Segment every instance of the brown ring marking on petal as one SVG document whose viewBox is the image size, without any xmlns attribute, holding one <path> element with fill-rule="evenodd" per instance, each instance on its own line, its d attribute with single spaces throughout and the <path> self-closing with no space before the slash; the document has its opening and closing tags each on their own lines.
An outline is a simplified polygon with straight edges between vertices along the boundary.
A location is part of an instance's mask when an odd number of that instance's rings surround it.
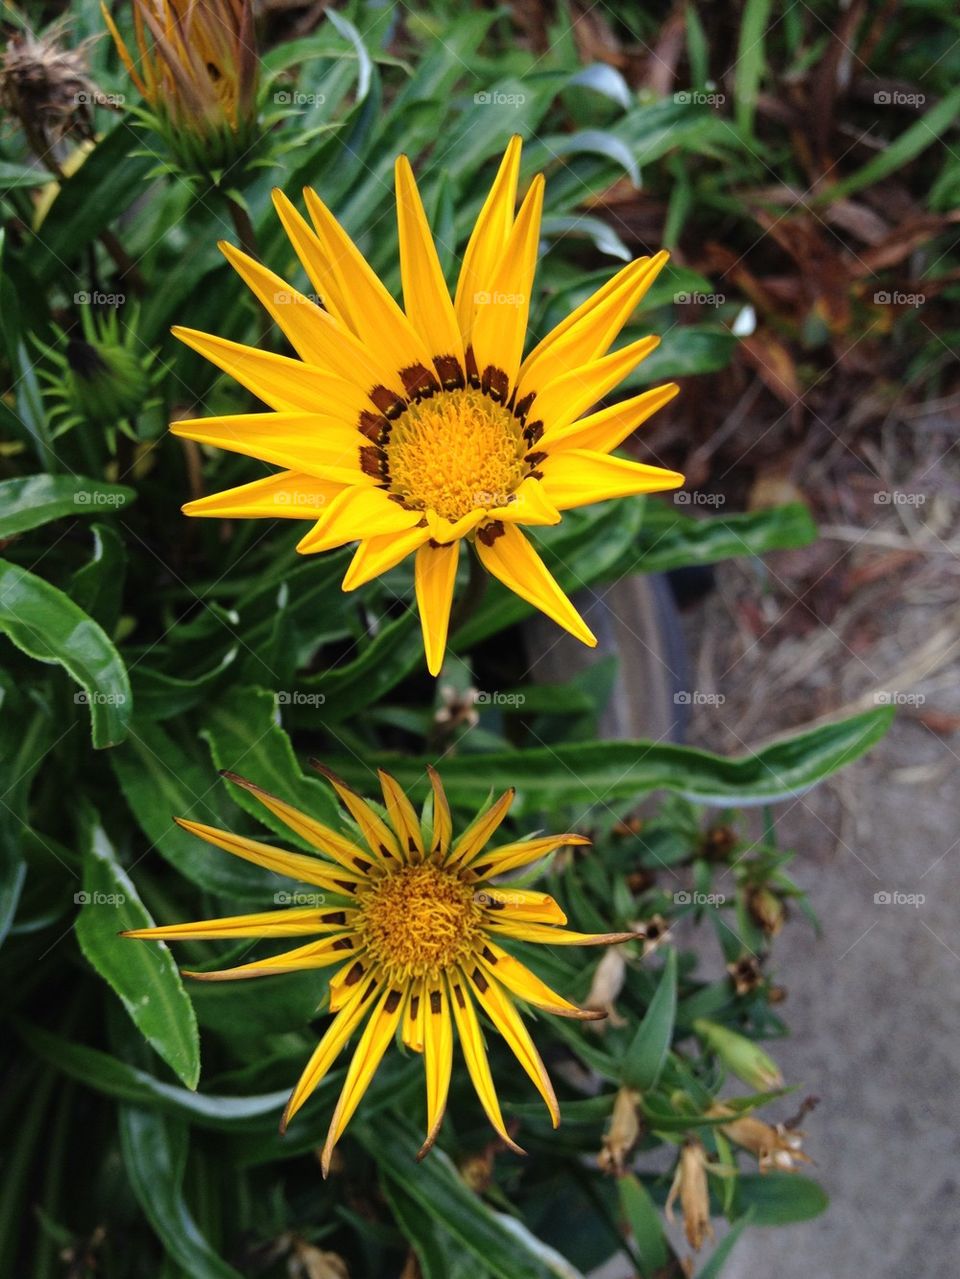
<svg viewBox="0 0 960 1279">
<path fill-rule="evenodd" d="M 384 452 L 378 447 L 374 445 L 360 446 L 359 453 L 361 471 L 366 474 L 376 479 L 387 481 L 389 477 L 387 458 Z"/>
<path fill-rule="evenodd" d="M 536 467 L 548 457 L 548 453 L 543 451 L 528 453 L 523 460 L 532 467 Z"/>
<path fill-rule="evenodd" d="M 434 990 L 430 992 L 430 1005 L 431 1013 L 438 1016 L 442 1010 L 442 996 L 440 990 Z"/>
<path fill-rule="evenodd" d="M 334 950 L 350 950 L 354 948 L 354 943 L 352 938 L 347 936 L 339 938 L 333 943 L 331 949 Z"/>
<path fill-rule="evenodd" d="M 452 355 L 439 355 L 433 357 L 433 362 L 444 391 L 461 390 L 465 388 L 466 380 L 463 368 L 458 358 Z"/>
<path fill-rule="evenodd" d="M 364 973 L 364 965 L 358 960 L 349 970 L 344 979 L 344 986 L 350 986 L 355 985 L 362 977 Z"/>
<path fill-rule="evenodd" d="M 346 912 L 342 910 L 338 911 L 330 912 L 321 916 L 321 922 L 341 925 L 346 923 Z"/>
<path fill-rule="evenodd" d="M 377 409 L 389 420 L 394 420 L 401 415 L 407 406 L 406 401 L 395 392 L 384 386 L 378 385 L 371 390 L 368 397 Z"/>
<path fill-rule="evenodd" d="M 481 993 L 485 993 L 489 987 L 489 983 L 481 971 L 477 966 L 472 973 L 472 980 Z"/>
<path fill-rule="evenodd" d="M 380 854 L 387 859 L 394 859 L 395 857 L 394 853 L 381 842 L 378 846 Z"/>
<path fill-rule="evenodd" d="M 524 427 L 523 435 L 529 446 L 532 447 L 537 444 L 542 437 L 545 429 L 544 424 L 540 419 L 529 424 Z"/>
<path fill-rule="evenodd" d="M 489 522 L 480 529 L 477 534 L 478 539 L 486 546 L 492 546 L 497 539 L 505 534 L 505 528 L 503 522 L 499 520 L 495 520 Z"/>
<path fill-rule="evenodd" d="M 480 378 L 475 355 L 472 346 L 468 346 L 465 352 L 466 378 L 469 385 L 475 389 L 479 389 L 480 385 Z"/>
<path fill-rule="evenodd" d="M 489 946 L 484 945 L 482 952 L 482 956 L 489 964 L 494 965 L 498 962 L 498 957 L 490 950 Z"/>
<path fill-rule="evenodd" d="M 515 416 L 523 423 L 536 396 L 536 392 L 530 392 L 514 404 L 513 411 Z"/>
<path fill-rule="evenodd" d="M 454 982 L 453 987 L 454 994 L 458 1004 L 461 1009 L 466 1008 L 466 1002 L 461 988 L 459 984 L 455 983 Z"/>
<path fill-rule="evenodd" d="M 418 400 L 430 398 L 441 390 L 441 386 L 435 375 L 423 365 L 418 362 L 400 371 L 399 375 L 403 383 L 409 399 Z"/>
<path fill-rule="evenodd" d="M 374 444 L 383 445 L 389 433 L 389 423 L 383 415 L 365 409 L 360 412 L 358 423 L 358 431 Z"/>
<path fill-rule="evenodd" d="M 357 889 L 357 885 L 356 881 L 345 881 L 337 879 L 334 882 L 346 892 L 351 895 L 355 893 Z"/>
<path fill-rule="evenodd" d="M 411 834 L 408 838 L 408 851 L 411 853 L 419 853 L 419 848 L 414 838 Z"/>
<path fill-rule="evenodd" d="M 361 1003 L 366 1002 L 374 992 L 378 984 L 376 980 L 372 980 L 361 998 Z"/>
<path fill-rule="evenodd" d="M 509 379 L 505 371 L 493 365 L 487 365 L 483 372 L 481 380 L 481 391 L 498 404 L 505 404 L 508 398 L 510 389 Z"/>
<path fill-rule="evenodd" d="M 410 1007 L 410 1014 L 412 1021 L 417 1018 L 419 1010 L 420 999 L 419 995 L 415 994 L 411 996 Z"/>
<path fill-rule="evenodd" d="M 494 863 L 486 863 L 476 867 L 472 867 L 467 868 L 471 876 L 475 879 L 482 879 L 486 873 L 492 869 Z"/>
<path fill-rule="evenodd" d="M 384 1005 L 384 1011 L 388 1014 L 395 1012 L 401 1001 L 402 997 L 402 992 L 395 990 L 391 990 L 387 996 Z"/>
</svg>

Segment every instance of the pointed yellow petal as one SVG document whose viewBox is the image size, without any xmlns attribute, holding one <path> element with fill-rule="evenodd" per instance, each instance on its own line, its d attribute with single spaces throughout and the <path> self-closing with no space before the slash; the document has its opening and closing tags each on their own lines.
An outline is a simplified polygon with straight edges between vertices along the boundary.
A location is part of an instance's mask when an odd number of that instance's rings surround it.
<svg viewBox="0 0 960 1279">
<path fill-rule="evenodd" d="M 343 485 L 335 481 L 326 480 L 295 471 L 286 470 L 279 473 L 186 503 L 182 509 L 185 514 L 198 517 L 235 518 L 276 518 L 316 520 L 328 502 L 342 490 Z"/>
<path fill-rule="evenodd" d="M 422 1011 L 423 1027 L 423 1042 L 427 1103 L 427 1137 L 416 1158 L 420 1161 L 432 1147 L 439 1132 L 446 1106 L 452 1069 L 453 1027 L 447 992 L 442 983 L 432 983 L 425 991 Z"/>
<path fill-rule="evenodd" d="M 353 789 L 331 770 L 317 760 L 310 760 L 311 765 L 331 783 L 341 801 L 358 824 L 364 837 L 375 855 L 382 860 L 402 860 L 399 846 L 393 834 L 381 818 Z"/>
<path fill-rule="evenodd" d="M 332 1014 L 346 1006 L 356 992 L 357 984 L 362 982 L 370 967 L 363 952 L 355 952 L 354 956 L 328 980 L 328 1008 Z"/>
<path fill-rule="evenodd" d="M 488 938 L 484 949 L 482 965 L 494 974 L 497 980 L 516 997 L 541 1009 L 557 1015 L 582 1020 L 599 1020 L 605 1015 L 599 1010 L 581 1009 L 550 988 L 526 966 Z"/>
<path fill-rule="evenodd" d="M 525 339 L 538 250 L 544 186 L 543 175 L 537 175 L 530 187 L 493 276 L 489 293 L 476 295 L 478 303 L 472 325 L 470 341 L 482 385 L 486 386 L 490 380 L 485 374 L 487 367 L 505 372 L 507 384 L 513 387 L 519 369 Z"/>
<path fill-rule="evenodd" d="M 521 1018 L 511 1000 L 493 981 L 489 980 L 477 967 L 467 976 L 473 994 L 511 1049 L 525 1071 L 540 1093 L 549 1111 L 553 1127 L 558 1127 L 560 1120 L 560 1113 L 555 1093 L 541 1058 Z"/>
<path fill-rule="evenodd" d="M 558 585 L 542 560 L 523 534 L 515 525 L 503 524 L 501 534 L 492 541 L 485 541 L 483 531 L 478 535 L 475 545 L 481 560 L 489 572 L 522 598 L 536 607 L 591 648 L 596 645 L 596 639 Z"/>
<path fill-rule="evenodd" d="M 125 931 L 122 936 L 168 941 L 184 939 L 197 940 L 222 940 L 234 938 L 288 937 L 342 930 L 355 912 L 322 907 L 305 907 L 263 912 L 178 924 Z"/>
<path fill-rule="evenodd" d="M 180 437 L 310 474 L 342 489 L 344 485 L 355 485 L 371 490 L 377 482 L 361 470 L 360 451 L 364 438 L 351 427 L 318 414 L 290 413 L 278 412 L 183 420 L 171 424 L 171 432 Z M 315 518 L 328 508 L 326 502 L 320 511 L 306 512 L 306 518 Z"/>
<path fill-rule="evenodd" d="M 316 553 L 332 549 L 361 538 L 404 532 L 420 521 L 420 512 L 407 510 L 391 500 L 383 489 L 359 485 L 346 488 L 330 502 L 315 526 L 298 544 L 296 549 L 300 554 Z"/>
<path fill-rule="evenodd" d="M 447 864 L 452 867 L 460 865 L 467 865 L 487 843 L 506 817 L 515 797 L 515 788 L 511 787 L 506 791 L 487 809 L 476 817 L 461 835 L 454 845 Z"/>
<path fill-rule="evenodd" d="M 431 852 L 434 858 L 442 861 L 446 856 L 449 848 L 452 831 L 452 819 L 448 801 L 440 776 L 432 766 L 426 765 L 433 793 L 433 827 L 431 845 Z"/>
<path fill-rule="evenodd" d="M 499 935 L 549 945 L 611 945 L 635 939 L 637 934 L 630 932 L 622 933 L 588 934 L 537 923 L 515 923 L 499 914 L 489 922 L 488 927 Z"/>
<path fill-rule="evenodd" d="M 606 353 L 670 257 L 663 251 L 652 258 L 643 258 L 626 266 L 614 278 L 575 309 L 538 344 L 524 362 L 519 378 L 518 400 L 547 384 L 570 369 L 584 366 Z"/>
<path fill-rule="evenodd" d="M 433 677 L 438 675 L 443 664 L 460 547 L 459 540 L 443 546 L 423 545 L 416 552 L 415 571 L 415 590 L 419 610 L 428 670 Z"/>
<path fill-rule="evenodd" d="M 675 397 L 680 389 L 674 382 L 645 392 L 552 431 L 545 432 L 541 446 L 555 453 L 561 449 L 585 449 L 606 454 L 616 448 L 654 413 Z"/>
<path fill-rule="evenodd" d="M 328 967 L 341 962 L 345 953 L 353 949 L 355 942 L 348 935 L 334 938 L 327 938 L 272 956 L 266 957 L 229 969 L 201 972 L 182 969 L 182 975 L 198 981 L 215 982 L 241 980 Z"/>
<path fill-rule="evenodd" d="M 588 838 L 572 833 L 544 836 L 535 839 L 515 842 L 486 851 L 482 850 L 466 865 L 476 877 L 487 877 L 501 874 L 528 864 L 541 858 L 566 845 L 587 845 L 591 842 Z"/>
<path fill-rule="evenodd" d="M 513 500 L 503 507 L 489 509 L 486 513 L 486 519 L 526 525 L 553 525 L 561 522 L 561 515 L 548 499 L 545 488 L 540 479 L 528 475 L 519 485 L 513 496 Z"/>
<path fill-rule="evenodd" d="M 584 450 L 565 450 L 548 456 L 541 465 L 544 486 L 550 499 L 559 511 L 599 501 L 645 493 L 661 492 L 679 487 L 685 481 L 682 474 L 616 457 Z"/>
<path fill-rule="evenodd" d="M 570 369 L 539 389 L 528 415 L 529 419 L 542 421 L 546 430 L 555 431 L 573 421 L 601 399 L 659 345 L 660 338 L 651 336 L 640 339 L 585 365 Z"/>
<path fill-rule="evenodd" d="M 282 191 L 275 187 L 272 193 L 275 208 L 286 233 L 314 290 L 322 300 L 324 306 L 346 329 L 350 327 L 336 281 L 330 269 L 321 243 L 309 225 Z"/>
<path fill-rule="evenodd" d="M 289 827 L 320 852 L 327 856 L 354 875 L 358 872 L 364 877 L 371 868 L 371 864 L 368 853 L 350 840 L 281 799 L 271 794 L 252 782 L 226 770 L 222 775 L 234 784 L 242 787 Z"/>
<path fill-rule="evenodd" d="M 126 70 L 142 97 L 149 98 L 148 89 L 138 73 L 136 65 L 130 53 L 126 44 L 122 38 L 107 5 L 101 0 L 100 8 L 102 16 L 114 42 L 121 60 Z"/>
<path fill-rule="evenodd" d="M 395 171 L 401 274 L 406 314 L 421 335 L 430 353 L 435 357 L 453 357 L 463 369 L 463 345 L 452 302 L 442 272 L 431 233 L 408 158 L 403 154 L 396 159 Z"/>
<path fill-rule="evenodd" d="M 474 900 L 488 912 L 494 912 L 498 920 L 508 919 L 518 921 L 563 924 L 567 923 L 567 917 L 553 897 L 540 891 L 515 888 L 509 885 L 496 885 L 484 884 L 475 891 Z"/>
<path fill-rule="evenodd" d="M 509 1147 L 518 1153 L 525 1153 L 508 1135 L 498 1101 L 476 1013 L 471 999 L 462 979 L 452 975 L 447 975 L 448 997 L 454 1012 L 461 1047 L 470 1077 L 483 1107 L 491 1123 L 502 1139 Z"/>
<path fill-rule="evenodd" d="M 430 536 L 428 527 L 421 528 L 416 526 L 404 532 L 383 534 L 360 541 L 353 558 L 341 585 L 341 589 L 348 592 L 356 589 L 393 568 L 422 545 Z"/>
<path fill-rule="evenodd" d="M 408 860 L 421 861 L 424 855 L 424 848 L 419 819 L 411 803 L 394 778 L 381 769 L 377 770 L 389 819 L 401 851 Z"/>
<path fill-rule="evenodd" d="M 401 1032 L 402 1042 L 414 1052 L 422 1053 L 424 1046 L 424 1016 L 425 984 L 421 977 L 412 982 L 405 1008 Z"/>
<path fill-rule="evenodd" d="M 346 233 L 314 191 L 308 188 L 304 193 L 307 207 L 337 285 L 339 301 L 355 332 L 362 334 L 370 347 L 400 372 L 418 366 L 432 372 L 430 353 L 406 316 Z"/>
<path fill-rule="evenodd" d="M 369 407 L 366 397 L 356 385 L 325 370 L 288 357 L 278 355 L 180 326 L 170 329 L 174 336 L 232 377 L 270 407 L 278 411 L 320 414 L 327 419 L 342 421 L 344 425 L 355 426 L 362 408 Z"/>
<path fill-rule="evenodd" d="M 464 538 L 485 519 L 485 512 L 481 509 L 475 510 L 455 521 L 450 521 L 429 509 L 424 513 L 427 520 L 431 540 L 442 546 Z"/>
<path fill-rule="evenodd" d="M 387 989 L 370 1017 L 352 1058 L 345 1082 L 332 1119 L 321 1155 L 322 1176 L 327 1176 L 333 1151 L 369 1084 L 395 1032 L 397 1025 L 403 1014 L 406 994 L 397 990 Z"/>
<path fill-rule="evenodd" d="M 342 873 L 325 865 L 316 858 L 303 854 L 288 852 L 257 841 L 184 819 L 176 818 L 177 824 L 205 841 L 246 860 L 294 880 L 312 884 L 339 893 L 352 894 L 356 887 L 356 875 L 346 880 Z"/>
<path fill-rule="evenodd" d="M 379 983 L 374 980 L 356 985 L 350 998 L 338 1013 L 325 1032 L 293 1091 L 285 1109 L 280 1126 L 281 1132 L 285 1131 L 291 1119 L 303 1105 L 325 1076 L 353 1031 L 365 1015 Z"/>
<path fill-rule="evenodd" d="M 459 325 L 465 341 L 469 341 L 474 314 L 477 308 L 476 294 L 490 291 L 493 273 L 501 257 L 513 224 L 522 141 L 516 134 L 510 140 L 489 194 L 481 210 L 465 250 L 455 298 L 455 307 Z"/>
</svg>

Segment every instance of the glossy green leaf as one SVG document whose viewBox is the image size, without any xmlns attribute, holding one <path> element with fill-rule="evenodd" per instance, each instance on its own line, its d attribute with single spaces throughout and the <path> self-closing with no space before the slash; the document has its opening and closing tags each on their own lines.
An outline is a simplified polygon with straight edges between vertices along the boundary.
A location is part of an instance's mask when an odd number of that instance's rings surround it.
<svg viewBox="0 0 960 1279">
<path fill-rule="evenodd" d="M 84 857 L 83 889 L 79 897 L 81 908 L 75 926 L 78 943 L 88 962 L 113 989 L 140 1032 L 189 1088 L 196 1088 L 200 1069 L 199 1045 L 196 1018 L 169 950 L 165 944 L 121 937 L 120 931 L 152 926 L 154 922 L 145 909 L 127 872 L 120 866 L 102 828 L 96 823 L 90 831 Z"/>
<path fill-rule="evenodd" d="M 734 1204 L 735 1216 L 751 1210 L 753 1223 L 757 1225 L 782 1225 L 809 1220 L 823 1212 L 828 1207 L 828 1197 L 819 1183 L 803 1175 L 773 1171 L 765 1174 L 742 1174 L 737 1177 Z"/>
<path fill-rule="evenodd" d="M 36 474 L 3 481 L 0 485 L 0 537 L 6 538 L 60 518 L 88 515 L 101 516 L 107 511 L 121 509 L 135 499 L 136 491 L 128 487 L 78 476 Z"/>
<path fill-rule="evenodd" d="M 662 572 L 679 567 L 713 563 L 740 556 L 759 556 L 771 551 L 805 546 L 816 540 L 817 530 L 808 508 L 799 503 L 749 513 L 695 518 L 679 512 L 676 494 L 673 505 L 663 501 L 649 503 L 637 547 L 625 555 L 621 565 L 622 571 Z"/>
<path fill-rule="evenodd" d="M 132 709 L 132 697 L 126 668 L 115 647 L 102 628 L 61 591 L 41 578 L 7 561 L 0 560 L 0 629 L 27 655 L 42 662 L 61 665 L 83 689 L 75 699 L 89 707 L 94 748 L 115 745 L 125 738 Z"/>
<path fill-rule="evenodd" d="M 621 1209 L 629 1227 L 640 1260 L 643 1279 L 651 1279 L 659 1269 L 668 1263 L 669 1251 L 664 1232 L 662 1216 L 650 1196 L 644 1183 L 632 1173 L 627 1173 L 616 1180 Z"/>
<path fill-rule="evenodd" d="M 677 1000 L 677 952 L 671 948 L 667 952 L 662 974 L 655 993 L 638 1027 L 633 1040 L 624 1057 L 623 1080 L 626 1085 L 644 1092 L 656 1086 L 667 1057 L 673 1035 Z"/>
</svg>

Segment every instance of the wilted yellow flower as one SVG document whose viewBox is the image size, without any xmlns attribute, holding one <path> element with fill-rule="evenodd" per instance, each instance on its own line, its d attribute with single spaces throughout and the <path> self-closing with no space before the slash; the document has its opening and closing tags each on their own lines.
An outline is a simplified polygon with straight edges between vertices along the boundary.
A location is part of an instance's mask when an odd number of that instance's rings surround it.
<svg viewBox="0 0 960 1279">
<path fill-rule="evenodd" d="M 555 1127 L 560 1113 L 547 1072 L 514 1003 L 516 999 L 560 1016 L 591 1019 L 604 1014 L 579 1008 L 551 989 L 509 953 L 512 940 L 555 945 L 596 945 L 628 940 L 633 934 L 584 934 L 563 928 L 567 918 L 551 896 L 538 891 L 491 883 L 490 878 L 534 862 L 562 845 L 590 842 L 577 834 L 551 835 L 485 849 L 507 814 L 515 792 L 508 790 L 454 839 L 449 807 L 439 778 L 432 769 L 433 823 L 424 825 L 392 776 L 379 773 L 388 823 L 344 782 L 318 764 L 359 829 L 366 848 L 233 773 L 225 774 L 312 846 L 320 857 L 296 853 L 183 819 L 179 825 L 221 849 L 343 899 L 346 906 L 319 905 L 131 931 L 124 935 L 161 940 L 320 937 L 290 950 L 225 970 L 184 974 L 202 981 L 234 980 L 341 965 L 329 980 L 329 1010 L 334 1016 L 289 1099 L 281 1125 L 283 1129 L 324 1079 L 352 1034 L 365 1023 L 320 1155 L 323 1174 L 328 1172 L 335 1147 L 397 1031 L 407 1047 L 425 1058 L 428 1133 L 420 1156 L 431 1148 L 442 1122 L 452 1070 L 454 1027 L 480 1102 L 497 1133 L 511 1149 L 520 1150 L 505 1128 L 487 1057 L 478 1008 L 504 1038 L 545 1101 Z"/>
<path fill-rule="evenodd" d="M 559 524 L 563 511 L 598 501 L 676 488 L 684 478 L 675 472 L 610 456 L 635 428 L 676 394 L 676 385 L 661 386 L 583 417 L 659 344 L 652 336 L 609 350 L 667 260 L 666 252 L 630 263 L 523 356 L 540 236 L 544 178 L 534 177 L 517 213 L 521 141 L 512 139 L 464 253 L 455 296 L 450 298 L 409 161 L 399 156 L 395 171 L 403 310 L 314 191 L 304 192 L 312 228 L 281 192 L 274 193 L 277 211 L 322 308 L 238 249 L 221 244 L 225 255 L 288 337 L 299 358 L 287 358 L 185 328 L 173 333 L 268 404 L 273 412 L 175 422 L 173 433 L 284 467 L 278 474 L 186 504 L 187 515 L 310 519 L 315 522 L 296 548 L 308 555 L 359 542 L 342 587 L 352 591 L 415 554 L 415 586 L 429 671 L 438 673 L 443 662 L 461 543 L 471 543 L 484 569 L 589 646 L 597 641 L 520 528 Z"/>
<path fill-rule="evenodd" d="M 672 1185 L 665 1206 L 667 1219 L 672 1223 L 674 1219 L 673 1204 L 679 1194 L 687 1242 L 698 1252 L 706 1238 L 713 1238 L 713 1230 L 710 1218 L 706 1151 L 698 1138 L 690 1137 L 683 1144 Z"/>
<path fill-rule="evenodd" d="M 137 50 L 135 57 L 123 39 L 105 3 L 101 0 L 102 13 L 125 67 L 148 106 L 154 122 L 177 158 L 186 169 L 215 174 L 247 155 L 257 140 L 258 59 L 256 49 L 252 0 L 133 0 L 134 27 Z"/>
<path fill-rule="evenodd" d="M 798 1163 L 810 1163 L 809 1157 L 802 1152 L 803 1133 L 780 1124 L 773 1126 L 752 1115 L 739 1116 L 732 1109 L 718 1103 L 706 1113 L 711 1117 L 731 1116 L 731 1121 L 720 1129 L 733 1142 L 757 1157 L 760 1171 L 765 1172 L 771 1169 L 783 1171 L 794 1171 Z"/>
</svg>

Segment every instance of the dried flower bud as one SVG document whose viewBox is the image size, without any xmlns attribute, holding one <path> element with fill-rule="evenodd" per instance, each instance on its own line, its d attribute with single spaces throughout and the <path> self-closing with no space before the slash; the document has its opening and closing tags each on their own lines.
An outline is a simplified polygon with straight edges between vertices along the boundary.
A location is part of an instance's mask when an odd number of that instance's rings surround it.
<svg viewBox="0 0 960 1279">
<path fill-rule="evenodd" d="M 752 1115 L 737 1116 L 735 1111 L 719 1103 L 706 1112 L 712 1117 L 731 1116 L 731 1123 L 723 1125 L 721 1131 L 733 1142 L 757 1157 L 760 1171 L 765 1172 L 774 1169 L 782 1171 L 794 1171 L 799 1163 L 809 1163 L 811 1159 L 802 1152 L 803 1132 L 788 1129 L 784 1124 L 771 1125 Z"/>
<path fill-rule="evenodd" d="M 748 892 L 747 904 L 751 917 L 768 936 L 775 936 L 781 931 L 786 915 L 786 910 L 782 899 L 766 887 L 755 887 Z"/>
<path fill-rule="evenodd" d="M 706 860 L 714 862 L 726 862 L 738 843 L 736 834 L 730 827 L 724 825 L 711 827 L 702 835 L 700 842 L 700 853 Z"/>
<path fill-rule="evenodd" d="M 603 1148 L 598 1156 L 598 1165 L 603 1172 L 616 1175 L 623 1175 L 627 1158 L 640 1136 L 641 1124 L 638 1109 L 641 1093 L 627 1087 L 621 1087 L 616 1096 L 610 1122 L 603 1138 Z"/>
<path fill-rule="evenodd" d="M 607 948 L 595 971 L 590 989 L 584 1003 L 586 1008 L 605 1013 L 610 1025 L 620 1027 L 626 1024 L 626 1020 L 617 1013 L 615 1006 L 615 1002 L 623 986 L 626 973 L 626 961 L 619 947 L 612 946 Z M 606 1022 L 593 1022 L 589 1025 L 594 1029 L 601 1031 Z"/>
<path fill-rule="evenodd" d="M 754 956 L 744 956 L 726 966 L 733 982 L 736 994 L 743 995 L 751 993 L 761 985 L 764 979 L 760 961 Z"/>
<path fill-rule="evenodd" d="M 657 914 L 645 921 L 637 922 L 634 927 L 643 943 L 642 954 L 645 958 L 654 952 L 671 939 L 669 922 L 661 915 Z"/>
<path fill-rule="evenodd" d="M 684 1142 L 665 1208 L 668 1221 L 674 1222 L 673 1205 L 679 1194 L 687 1242 L 698 1252 L 706 1238 L 713 1238 L 713 1230 L 710 1220 L 706 1152 L 699 1139 L 690 1137 Z"/>
<path fill-rule="evenodd" d="M 70 134 L 87 140 L 93 136 L 92 105 L 104 99 L 89 75 L 86 65 L 86 44 L 72 50 L 61 47 L 63 28 L 58 25 L 39 37 L 27 32 L 16 33 L 11 38 L 0 60 L 0 106 L 18 119 L 35 154 L 53 171 L 59 172 L 59 164 L 51 155 L 57 144 Z"/>
</svg>

